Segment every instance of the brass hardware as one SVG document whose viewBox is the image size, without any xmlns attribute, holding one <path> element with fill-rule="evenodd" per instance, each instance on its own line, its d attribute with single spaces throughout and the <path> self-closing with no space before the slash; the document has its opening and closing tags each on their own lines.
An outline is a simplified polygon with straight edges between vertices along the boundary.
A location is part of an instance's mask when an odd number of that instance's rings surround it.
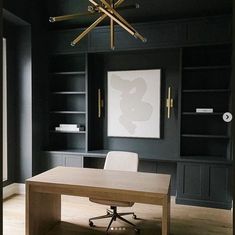
<svg viewBox="0 0 235 235">
<path fill-rule="evenodd" d="M 112 13 L 104 8 L 98 5 L 98 3 L 97 3 L 93 0 L 89 0 L 89 2 L 90 2 L 95 6 L 102 12 L 104 13 L 112 19 L 123 28 L 133 36 L 136 36 L 134 31 L 132 30 L 121 21 L 113 15 L 112 14 Z M 113 8 L 112 11 L 114 11 Z"/>
<path fill-rule="evenodd" d="M 115 7 L 116 7 L 124 2 L 126 0 L 119 0 L 115 3 Z"/>
<path fill-rule="evenodd" d="M 59 16 L 51 17 L 50 16 L 49 21 L 53 23 L 54 22 L 74 19 L 78 17 L 83 16 L 95 14 L 97 13 L 102 14 L 97 20 L 86 29 L 76 38 L 71 42 L 71 46 L 74 46 L 82 39 L 92 30 L 107 17 L 111 18 L 110 19 L 110 38 L 111 42 L 110 43 L 111 49 L 115 49 L 114 40 L 115 42 L 114 32 L 115 34 L 114 25 L 114 21 L 118 24 L 134 37 L 139 39 L 143 42 L 147 42 L 147 39 L 145 38 L 140 34 L 114 9 L 117 8 L 121 10 L 126 9 L 136 8 L 140 8 L 138 4 L 124 6 L 119 8 L 119 4 L 120 5 L 126 0 L 119 0 L 115 3 L 114 4 L 114 0 L 110 0 L 110 3 L 107 3 L 106 0 L 99 0 L 99 4 L 94 0 L 90 0 L 88 1 L 94 5 L 92 6 L 88 6 L 88 12 L 84 13 L 70 14 L 71 15 Z"/>
<path fill-rule="evenodd" d="M 101 94 L 101 89 L 98 89 L 98 118 L 101 118 L 103 105 L 103 102 Z"/>
<path fill-rule="evenodd" d="M 71 46 L 74 46 L 85 36 L 93 29 L 102 21 L 106 18 L 106 15 L 103 15 L 101 16 L 91 25 L 85 30 L 75 39 L 71 42 Z"/>
<path fill-rule="evenodd" d="M 168 87 L 168 96 L 166 102 L 167 114 L 167 118 L 170 119 L 171 113 L 171 108 L 175 107 L 174 106 L 174 102 L 172 97 L 171 96 L 172 91 L 171 87 Z"/>
<path fill-rule="evenodd" d="M 111 18 L 110 21 L 110 46 L 113 51 L 115 49 L 115 45 L 114 40 L 115 42 L 114 33 L 114 22 Z M 114 2 L 113 1 L 115 0 L 110 0 L 111 2 L 111 6 L 114 10 Z"/>
<path fill-rule="evenodd" d="M 140 39 L 143 42 L 147 42 L 147 39 L 145 38 L 136 31 L 122 16 L 113 8 L 105 1 L 107 0 L 101 0 L 101 1 L 113 15 L 117 17 L 117 19 L 119 19 L 123 24 L 134 32 L 134 35 L 133 36 Z M 127 28 L 126 30 L 128 31 Z"/>
<path fill-rule="evenodd" d="M 95 13 L 92 12 L 87 12 L 83 13 L 79 13 L 67 15 L 61 16 L 50 17 L 49 20 L 51 23 L 61 21 L 70 20 L 81 16 L 85 16 L 90 15 Z"/>
</svg>

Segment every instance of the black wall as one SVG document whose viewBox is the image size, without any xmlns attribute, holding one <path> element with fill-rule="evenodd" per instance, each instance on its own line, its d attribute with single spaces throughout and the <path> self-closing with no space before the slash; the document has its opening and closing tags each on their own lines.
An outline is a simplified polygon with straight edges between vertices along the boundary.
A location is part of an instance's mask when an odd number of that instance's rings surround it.
<svg viewBox="0 0 235 235">
<path fill-rule="evenodd" d="M 4 36 L 7 42 L 7 79 L 8 121 L 8 183 L 14 182 L 18 180 L 21 181 L 31 176 L 32 168 L 32 110 L 32 102 L 31 95 L 32 91 L 31 86 L 32 81 L 31 62 L 31 28 L 29 24 L 16 16 L 4 10 Z"/>
<path fill-rule="evenodd" d="M 160 49 L 158 50 L 153 50 L 137 52 L 104 53 L 106 54 L 93 55 L 89 62 L 89 80 L 88 78 L 89 97 L 90 101 L 88 105 L 89 111 L 89 150 L 106 149 L 121 150 L 134 151 L 139 153 L 142 158 L 154 159 L 157 157 L 165 160 L 170 159 L 177 159 L 179 156 L 178 135 L 179 131 L 178 110 L 177 99 L 178 95 L 180 71 L 180 49 Z M 107 137 L 107 110 L 104 108 L 103 112 L 102 119 L 97 119 L 97 109 L 94 94 L 97 94 L 97 89 L 102 88 L 104 96 L 104 106 L 107 107 L 107 71 L 132 70 L 141 70 L 144 69 L 162 69 L 161 84 L 161 121 L 160 126 L 162 127 L 160 139 L 127 138 Z M 167 119 L 165 102 L 166 100 L 168 86 L 173 87 L 173 94 L 175 105 L 171 118 Z"/>
<path fill-rule="evenodd" d="M 10 64 L 11 68 L 9 74 L 9 84 L 8 88 L 9 104 L 9 108 L 8 119 L 12 125 L 9 124 L 9 148 L 10 167 L 12 172 L 10 176 L 10 180 L 16 182 L 24 182 L 25 179 L 31 177 L 37 164 L 38 153 L 41 146 L 43 135 L 41 132 L 43 123 L 43 103 L 45 104 L 43 93 L 46 79 L 45 74 L 47 70 L 46 55 L 47 46 L 45 37 L 46 33 L 45 24 L 45 18 L 42 14 L 45 12 L 43 3 L 37 0 L 35 1 L 24 0 L 18 1 L 9 0 L 4 2 L 4 11 L 5 21 L 9 21 L 12 27 L 5 25 L 4 29 L 8 31 L 8 37 L 12 39 L 11 51 L 10 53 L 12 58 Z M 15 26 L 14 30 L 10 29 Z"/>
<path fill-rule="evenodd" d="M 4 31 L 4 36 L 7 40 L 7 94 L 9 94 L 7 98 L 8 107 L 7 110 L 7 116 L 8 114 L 7 121 L 8 125 L 7 129 L 8 133 L 7 132 L 8 138 L 8 150 L 7 148 L 8 156 L 8 183 L 11 183 L 15 181 L 15 172 L 16 158 L 16 154 L 18 147 L 16 143 L 17 136 L 16 121 L 16 101 L 15 97 L 17 97 L 16 92 L 17 94 L 18 88 L 18 81 L 16 72 L 16 68 L 17 64 L 16 57 L 16 48 L 17 46 L 14 39 L 16 38 L 17 31 L 15 25 L 11 23 L 4 19 L 4 25 L 3 23 Z M 13 148 L 9 146 L 15 146 Z"/>
<path fill-rule="evenodd" d="M 18 169 L 16 178 L 19 182 L 23 182 L 27 178 L 32 177 L 32 69 L 31 46 L 31 28 L 28 24 L 28 26 L 24 26 L 19 30 L 18 39 L 20 43 L 19 47 L 17 49 L 18 58 L 17 70 L 19 81 L 18 93 L 17 108 L 17 115 L 16 115 L 18 126 L 18 140 L 19 145 L 17 151 L 18 149 L 19 158 L 17 163 Z"/>
</svg>

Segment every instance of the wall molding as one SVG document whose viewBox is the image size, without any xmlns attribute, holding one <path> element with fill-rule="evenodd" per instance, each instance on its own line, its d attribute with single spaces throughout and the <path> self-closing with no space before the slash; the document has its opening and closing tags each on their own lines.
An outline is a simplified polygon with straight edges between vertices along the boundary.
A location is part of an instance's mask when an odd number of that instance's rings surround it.
<svg viewBox="0 0 235 235">
<path fill-rule="evenodd" d="M 7 186 L 3 187 L 3 199 L 5 199 L 15 194 L 25 194 L 25 184 L 16 183 L 12 183 L 14 184 L 11 184 Z"/>
</svg>

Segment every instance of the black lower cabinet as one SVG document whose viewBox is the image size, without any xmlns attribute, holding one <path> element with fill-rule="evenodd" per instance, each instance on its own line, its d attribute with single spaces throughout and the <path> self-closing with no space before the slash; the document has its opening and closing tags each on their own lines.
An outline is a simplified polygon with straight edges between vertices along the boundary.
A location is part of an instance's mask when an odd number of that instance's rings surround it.
<svg viewBox="0 0 235 235">
<path fill-rule="evenodd" d="M 64 157 L 65 156 L 61 154 L 49 153 L 45 153 L 44 155 L 43 153 L 43 158 L 41 160 L 41 170 L 43 171 L 48 170 L 52 168 L 60 166 L 64 166 L 64 161 L 65 163 Z"/>
<path fill-rule="evenodd" d="M 187 162 L 179 162 L 177 168 L 177 190 L 176 203 L 190 205 L 211 207 L 227 209 L 231 209 L 232 205 L 231 180 L 231 166 L 226 164 L 201 163 Z"/>
<path fill-rule="evenodd" d="M 49 170 L 49 169 L 60 166 L 75 167 L 83 167 L 83 156 L 78 155 L 72 156 L 74 155 L 68 155 L 59 153 L 55 153 L 47 152 L 43 154 L 43 159 L 41 163 L 41 171 Z"/>
</svg>

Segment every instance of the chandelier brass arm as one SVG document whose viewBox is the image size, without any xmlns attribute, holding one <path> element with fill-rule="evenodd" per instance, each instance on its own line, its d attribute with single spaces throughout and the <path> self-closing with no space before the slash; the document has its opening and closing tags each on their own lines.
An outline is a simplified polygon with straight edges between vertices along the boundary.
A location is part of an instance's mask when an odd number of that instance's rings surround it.
<svg viewBox="0 0 235 235">
<path fill-rule="evenodd" d="M 88 7 L 88 11 L 84 13 L 79 13 L 61 16 L 57 16 L 51 17 L 50 16 L 49 21 L 53 23 L 55 22 L 69 20 L 77 18 L 81 16 L 85 16 L 95 14 L 101 14 L 101 16 L 86 29 L 76 38 L 71 42 L 71 46 L 74 46 L 100 23 L 107 17 L 111 18 L 110 19 L 110 45 L 111 49 L 114 49 L 115 47 L 114 43 L 115 39 L 115 22 L 130 34 L 136 38 L 140 39 L 142 42 L 146 42 L 148 40 L 144 37 L 121 16 L 116 10 L 117 9 L 121 10 L 135 8 L 139 8 L 138 4 L 123 6 L 119 6 L 126 0 L 117 0 L 115 3 L 115 0 L 109 0 L 109 4 L 106 0 L 89 0 L 89 1 L 92 5 Z"/>
<path fill-rule="evenodd" d="M 118 0 L 114 5 L 114 7 L 117 7 L 122 4 L 125 0 Z"/>
<path fill-rule="evenodd" d="M 86 29 L 76 38 L 71 42 L 71 46 L 74 46 L 84 37 L 92 30 L 108 16 L 104 14 L 98 18 L 95 22 Z M 125 1 L 123 0 L 119 0 L 113 5 L 116 7 L 117 7 Z"/>
<path fill-rule="evenodd" d="M 78 18 L 82 16 L 86 16 L 93 15 L 99 13 L 97 9 L 91 8 L 90 7 L 92 6 L 89 6 L 88 9 L 88 11 L 83 13 L 79 13 L 66 15 L 60 16 L 55 16 L 49 17 L 49 21 L 52 23 L 62 21 L 70 20 Z M 135 9 L 139 8 L 139 4 L 133 4 L 129 5 L 123 6 L 118 7 L 118 10 L 122 10 Z"/>
<path fill-rule="evenodd" d="M 133 31 L 134 31 L 135 35 L 134 36 L 139 38 L 142 42 L 146 42 L 148 40 L 145 38 L 136 31 L 122 16 L 113 8 L 105 1 L 107 0 L 100 0 L 107 8 L 110 12 L 112 12 L 113 15 L 117 17 L 120 21 Z"/>
<path fill-rule="evenodd" d="M 123 28 L 133 36 L 136 37 L 135 32 L 126 25 L 121 21 L 113 15 L 109 11 L 98 5 L 98 3 L 97 3 L 93 0 L 89 0 L 93 5 L 97 7 L 100 11 L 104 13 L 112 19 Z"/>
<path fill-rule="evenodd" d="M 51 23 L 61 21 L 69 20 L 77 18 L 81 16 L 85 16 L 90 15 L 95 13 L 97 12 L 88 12 L 90 11 L 83 13 L 69 14 L 71 15 L 58 16 L 50 17 L 49 20 Z"/>
<path fill-rule="evenodd" d="M 71 42 L 71 46 L 74 46 L 84 37 L 92 30 L 107 17 L 104 13 L 103 15 L 98 18 L 95 22 L 86 29 L 76 38 Z"/>
</svg>

